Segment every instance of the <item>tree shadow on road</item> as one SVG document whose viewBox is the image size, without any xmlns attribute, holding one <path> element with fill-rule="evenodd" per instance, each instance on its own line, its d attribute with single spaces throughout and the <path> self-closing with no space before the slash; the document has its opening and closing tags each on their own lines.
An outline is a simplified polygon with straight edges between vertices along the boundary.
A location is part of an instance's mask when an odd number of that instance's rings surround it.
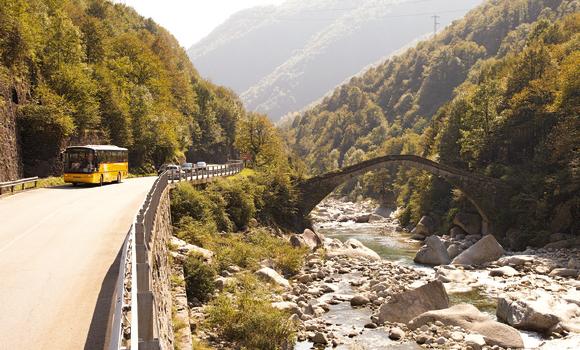
<svg viewBox="0 0 580 350">
<path fill-rule="evenodd" d="M 84 350 L 91 350 L 108 348 L 111 330 L 110 329 L 113 314 L 114 294 L 119 271 L 119 266 L 123 248 L 121 248 L 118 253 L 113 263 L 109 268 L 102 283 L 93 314 L 87 337 L 84 348 Z"/>
</svg>

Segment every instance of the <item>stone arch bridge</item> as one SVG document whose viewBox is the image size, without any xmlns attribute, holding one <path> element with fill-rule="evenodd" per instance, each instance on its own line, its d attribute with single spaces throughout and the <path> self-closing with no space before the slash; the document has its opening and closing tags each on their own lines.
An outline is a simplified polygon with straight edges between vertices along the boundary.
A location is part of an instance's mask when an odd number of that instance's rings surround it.
<svg viewBox="0 0 580 350">
<path fill-rule="evenodd" d="M 445 180 L 464 194 L 478 211 L 482 219 L 484 232 L 499 234 L 498 219 L 501 213 L 507 211 L 511 192 L 511 188 L 501 180 L 473 173 L 453 167 L 435 162 L 425 158 L 413 155 L 388 155 L 364 161 L 360 163 L 302 181 L 297 187 L 301 195 L 298 210 L 302 217 L 306 217 L 318 204 L 339 186 L 353 178 L 386 165 L 402 165 L 424 170 Z"/>
</svg>

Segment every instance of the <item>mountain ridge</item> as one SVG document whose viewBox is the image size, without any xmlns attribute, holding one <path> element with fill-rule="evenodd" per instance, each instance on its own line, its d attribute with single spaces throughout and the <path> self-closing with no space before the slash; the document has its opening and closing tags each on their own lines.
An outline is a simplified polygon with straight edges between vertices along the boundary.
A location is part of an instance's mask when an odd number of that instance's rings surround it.
<svg viewBox="0 0 580 350">
<path fill-rule="evenodd" d="M 230 86 L 239 93 L 247 108 L 268 114 L 275 122 L 287 113 L 297 111 L 321 97 L 348 77 L 358 73 L 361 69 L 403 47 L 410 41 L 433 30 L 433 22 L 430 13 L 441 13 L 440 23 L 444 26 L 456 16 L 477 4 L 480 0 L 463 1 L 445 0 L 435 3 L 427 1 L 392 1 L 386 4 L 375 0 L 355 1 L 320 0 L 306 4 L 295 1 L 287 1 L 275 9 L 268 7 L 268 15 L 252 23 L 256 26 L 240 37 L 236 36 L 236 42 L 216 48 L 217 42 L 224 43 L 223 37 L 230 35 L 237 24 L 247 24 L 253 10 L 246 10 L 246 15 L 235 15 L 206 38 L 188 50 L 188 54 L 202 75 L 219 84 Z"/>
</svg>

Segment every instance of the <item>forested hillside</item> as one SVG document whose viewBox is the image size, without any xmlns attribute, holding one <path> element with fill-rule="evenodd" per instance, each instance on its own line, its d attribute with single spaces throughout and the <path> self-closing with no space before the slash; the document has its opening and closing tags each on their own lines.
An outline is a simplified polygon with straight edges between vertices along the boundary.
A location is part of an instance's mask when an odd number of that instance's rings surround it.
<svg viewBox="0 0 580 350">
<path fill-rule="evenodd" d="M 272 120 L 278 120 L 287 113 L 300 110 L 323 96 L 333 88 L 364 68 L 391 54 L 416 39 L 433 32 L 433 14 L 438 14 L 441 26 L 448 25 L 454 18 L 459 18 L 471 8 L 479 4 L 483 0 L 316 0 L 312 1 L 288 0 L 278 6 L 258 7 L 242 11 L 234 15 L 205 38 L 187 51 L 202 75 L 217 83 L 229 86 L 239 93 L 247 107 L 269 115 Z"/>
<path fill-rule="evenodd" d="M 512 200 L 512 208 L 498 208 L 498 212 L 512 211 L 513 228 L 524 234 L 513 234 L 521 240 L 509 244 L 516 245 L 532 241 L 539 245 L 548 235 L 525 236 L 529 232 L 577 232 L 579 208 L 580 127 L 579 123 L 580 39 L 580 2 L 573 0 L 499 0 L 488 1 L 434 39 L 426 41 L 342 86 L 320 104 L 294 120 L 288 131 L 290 142 L 297 153 L 304 157 L 315 173 L 320 173 L 383 154 L 415 154 L 472 171 L 503 179 L 512 185 L 518 194 Z M 421 172 L 407 169 L 390 169 L 369 174 L 357 183 L 350 183 L 344 192 L 373 196 L 406 208 L 401 217 L 404 223 L 416 222 L 420 216 L 429 213 L 441 218 L 443 226 L 459 207 L 469 207 L 468 202 L 446 184 Z"/>
<path fill-rule="evenodd" d="M 212 84 L 200 78 L 184 51 L 172 35 L 151 20 L 142 18 L 132 8 L 102 0 L 0 0 L 0 122 L 0 180 L 27 175 L 46 175 L 60 173 L 59 155 L 65 146 L 73 144 L 110 143 L 130 148 L 130 165 L 133 171 L 151 171 L 154 166 L 175 158 L 183 158 L 184 152 L 189 152 L 192 157 L 202 157 L 206 160 L 222 160 L 232 155 L 236 122 L 244 113 L 241 103 L 232 91 Z"/>
</svg>

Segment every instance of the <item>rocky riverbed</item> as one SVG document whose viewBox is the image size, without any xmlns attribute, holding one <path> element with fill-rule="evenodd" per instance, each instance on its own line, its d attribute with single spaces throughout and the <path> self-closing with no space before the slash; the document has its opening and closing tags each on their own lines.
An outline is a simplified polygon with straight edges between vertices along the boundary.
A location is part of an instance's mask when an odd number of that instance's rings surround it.
<svg viewBox="0 0 580 350">
<path fill-rule="evenodd" d="M 400 228 L 389 210 L 377 208 L 369 202 L 357 204 L 327 199 L 313 214 L 317 232 L 306 232 L 298 238 L 294 238 L 296 244 L 309 244 L 315 251 L 309 255 L 303 271 L 293 279 L 287 291 L 275 305 L 292 311 L 294 320 L 300 323 L 299 341 L 295 348 L 379 349 L 390 348 L 413 349 L 418 347 L 464 349 L 538 348 L 571 349 L 580 348 L 580 285 L 576 262 L 580 260 L 580 251 L 576 249 L 531 249 L 518 254 L 501 250 L 493 260 L 481 262 L 481 254 L 472 253 L 481 245 L 488 251 L 496 249 L 493 237 L 465 233 L 464 229 L 453 235 L 431 237 L 443 258 L 434 268 L 412 263 L 412 251 L 417 251 L 423 243 L 410 238 L 424 239 L 430 235 L 419 237 L 417 230 L 411 234 Z M 477 258 L 474 264 L 452 264 L 447 250 L 453 243 L 461 248 L 454 257 L 461 260 Z M 428 243 L 422 250 L 433 248 Z"/>
</svg>

